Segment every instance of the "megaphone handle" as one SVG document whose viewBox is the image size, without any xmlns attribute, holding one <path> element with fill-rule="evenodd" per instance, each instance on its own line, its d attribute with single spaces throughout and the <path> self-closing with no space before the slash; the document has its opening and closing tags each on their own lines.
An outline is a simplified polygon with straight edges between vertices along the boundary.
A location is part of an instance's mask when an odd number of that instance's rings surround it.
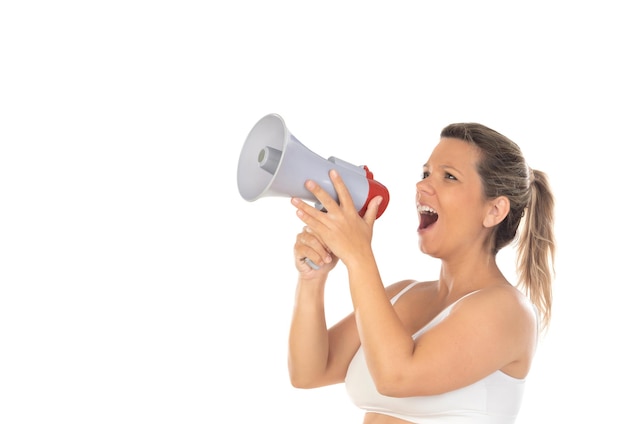
<svg viewBox="0 0 626 424">
<path fill-rule="evenodd" d="M 311 267 L 312 269 L 317 270 L 320 268 L 320 267 L 308 258 L 304 258 L 305 263 Z"/>
</svg>

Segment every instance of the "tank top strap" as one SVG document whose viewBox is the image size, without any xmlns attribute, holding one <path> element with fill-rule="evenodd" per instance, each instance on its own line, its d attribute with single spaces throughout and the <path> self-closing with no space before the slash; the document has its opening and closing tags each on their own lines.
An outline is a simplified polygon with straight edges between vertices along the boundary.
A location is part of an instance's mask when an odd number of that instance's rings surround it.
<svg viewBox="0 0 626 424">
<path fill-rule="evenodd" d="M 405 293 L 417 284 L 419 284 L 419 281 L 413 281 L 401 290 L 394 296 L 389 300 L 393 304 Z M 464 295 L 451 304 L 446 308 L 444 309 L 449 309 L 457 303 L 463 299 L 481 290 L 479 289 L 472 291 Z"/>
<path fill-rule="evenodd" d="M 455 304 L 465 298 L 481 290 L 479 289 L 472 291 L 462 296 L 450 305 L 451 306 Z"/>
<path fill-rule="evenodd" d="M 414 286 L 420 282 L 418 281 L 414 281 L 410 283 L 394 296 L 390 299 L 390 302 L 393 304 L 406 292 L 412 288 Z"/>
</svg>

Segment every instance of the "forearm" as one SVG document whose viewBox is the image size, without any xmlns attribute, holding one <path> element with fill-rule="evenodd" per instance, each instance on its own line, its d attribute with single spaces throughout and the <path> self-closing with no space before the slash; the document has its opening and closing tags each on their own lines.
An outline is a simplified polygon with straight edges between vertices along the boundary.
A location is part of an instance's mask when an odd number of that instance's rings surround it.
<svg viewBox="0 0 626 424">
<path fill-rule="evenodd" d="M 396 373 L 402 371 L 403 367 L 402 363 L 410 359 L 414 345 L 413 339 L 399 318 L 390 302 L 380 276 L 376 262 L 371 252 L 364 252 L 357 260 L 353 261 L 353 265 L 347 264 L 352 299 L 358 331 L 361 342 L 370 371 L 376 385 L 392 384 L 396 377 Z"/>
<path fill-rule="evenodd" d="M 300 278 L 297 285 L 293 313 L 289 335 L 288 358 L 289 371 L 292 384 L 297 387 L 314 387 L 320 385 L 328 364 L 329 343 L 324 304 L 324 293 L 325 279 L 307 280 Z"/>
</svg>

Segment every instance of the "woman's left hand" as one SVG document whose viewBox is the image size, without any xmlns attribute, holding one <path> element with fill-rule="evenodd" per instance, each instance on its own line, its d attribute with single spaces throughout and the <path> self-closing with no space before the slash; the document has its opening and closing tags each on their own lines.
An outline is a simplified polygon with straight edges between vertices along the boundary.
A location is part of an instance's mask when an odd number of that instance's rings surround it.
<svg viewBox="0 0 626 424">
<path fill-rule="evenodd" d="M 377 196 L 371 200 L 363 217 L 361 217 L 355 207 L 351 196 L 339 173 L 335 170 L 331 170 L 329 175 L 338 196 L 338 203 L 313 180 L 306 180 L 305 186 L 318 200 L 326 212 L 317 209 L 298 198 L 292 198 L 291 203 L 297 207 L 297 215 L 310 229 L 318 235 L 329 250 L 347 265 L 352 259 L 357 260 L 365 255 L 371 255 L 371 244 L 373 233 L 373 226 L 383 197 Z"/>
</svg>

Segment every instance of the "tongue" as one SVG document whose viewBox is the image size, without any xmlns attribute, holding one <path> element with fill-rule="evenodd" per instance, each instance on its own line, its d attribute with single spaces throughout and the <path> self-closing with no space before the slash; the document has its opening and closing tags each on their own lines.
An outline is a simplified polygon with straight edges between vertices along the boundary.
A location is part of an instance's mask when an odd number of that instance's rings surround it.
<svg viewBox="0 0 626 424">
<path fill-rule="evenodd" d="M 437 214 L 424 213 L 426 214 L 420 214 L 420 222 L 419 229 L 423 229 L 426 228 L 436 222 L 438 218 Z"/>
</svg>

